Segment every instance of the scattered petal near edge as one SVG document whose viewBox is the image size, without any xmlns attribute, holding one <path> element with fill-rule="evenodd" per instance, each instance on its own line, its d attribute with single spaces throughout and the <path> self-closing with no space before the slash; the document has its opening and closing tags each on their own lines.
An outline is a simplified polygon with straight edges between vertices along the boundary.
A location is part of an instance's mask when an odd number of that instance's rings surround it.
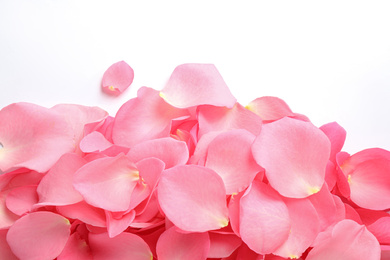
<svg viewBox="0 0 390 260">
<path fill-rule="evenodd" d="M 124 61 L 119 62 L 115 63 L 108 68 L 103 75 L 102 84 L 103 91 L 108 94 L 115 95 L 119 95 L 129 87 L 133 81 L 134 76 L 134 72 L 132 68 Z"/>
</svg>

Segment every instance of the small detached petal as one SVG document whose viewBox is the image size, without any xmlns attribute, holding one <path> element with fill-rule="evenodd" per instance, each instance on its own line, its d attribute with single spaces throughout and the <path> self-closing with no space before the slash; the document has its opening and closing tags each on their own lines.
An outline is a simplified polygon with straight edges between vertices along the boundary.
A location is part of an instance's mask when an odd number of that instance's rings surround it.
<svg viewBox="0 0 390 260">
<path fill-rule="evenodd" d="M 108 94 L 115 95 L 119 95 L 129 87 L 133 81 L 134 76 L 134 72 L 132 68 L 124 61 L 120 61 L 111 65 L 105 72 L 103 76 L 102 83 L 102 87 L 104 92 Z"/>
</svg>

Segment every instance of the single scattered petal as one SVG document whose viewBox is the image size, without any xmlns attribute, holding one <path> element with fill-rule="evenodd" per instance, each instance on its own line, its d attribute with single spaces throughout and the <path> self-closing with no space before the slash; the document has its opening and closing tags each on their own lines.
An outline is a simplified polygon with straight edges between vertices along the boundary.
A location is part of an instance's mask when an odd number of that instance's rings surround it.
<svg viewBox="0 0 390 260">
<path fill-rule="evenodd" d="M 346 137 L 346 133 L 345 129 L 341 127 L 338 123 L 334 122 L 323 125 L 323 126 L 320 127 L 320 131 L 321 130 L 326 134 L 329 139 L 331 143 L 331 148 L 330 159 L 335 165 L 336 161 L 336 154 L 340 152 L 344 144 Z"/>
<path fill-rule="evenodd" d="M 32 210 L 34 205 L 38 202 L 38 196 L 36 191 L 37 187 L 38 186 L 23 186 L 11 190 L 8 194 L 6 200 L 6 204 L 8 209 L 14 213 L 20 216 Z"/>
<path fill-rule="evenodd" d="M 294 116 L 294 114 L 286 103 L 286 102 L 279 98 L 270 96 L 265 96 L 256 99 L 250 102 L 246 107 L 249 110 L 260 116 L 263 121 L 274 121 L 282 118 L 288 116 Z"/>
<path fill-rule="evenodd" d="M 246 109 L 237 102 L 232 108 L 221 107 L 207 106 L 201 106 L 198 108 L 199 112 L 198 116 L 199 124 L 199 136 L 202 136 L 207 133 L 213 131 L 224 131 L 234 129 L 243 129 L 247 130 L 253 134 L 257 136 L 260 132 L 262 127 L 262 121 L 260 117 L 254 113 Z"/>
<path fill-rule="evenodd" d="M 234 234 L 227 234 L 216 232 L 209 232 L 210 242 L 210 250 L 208 254 L 208 258 L 221 258 L 230 256 L 242 243 L 242 241 L 239 237 Z"/>
<path fill-rule="evenodd" d="M 154 259 L 149 247 L 143 239 L 136 235 L 131 233 L 124 232 L 113 238 L 110 238 L 107 233 L 96 234 L 90 233 L 88 237 L 90 247 L 92 251 L 93 257 L 94 260 L 105 260 L 109 259 L 122 260 L 126 260 L 130 259 L 135 260 L 149 260 Z"/>
<path fill-rule="evenodd" d="M 78 155 L 68 153 L 63 155 L 51 169 L 42 179 L 37 188 L 37 192 L 39 196 L 39 205 L 57 205 L 55 206 L 73 204 L 81 201 L 83 198 L 79 192 L 74 189 L 73 184 L 73 177 L 76 171 L 84 165 L 86 161 Z"/>
<path fill-rule="evenodd" d="M 11 168 L 24 167 L 40 172 L 45 172 L 65 153 L 73 151 L 76 148 L 70 128 L 59 113 L 40 106 L 28 103 L 15 103 L 3 108 L 0 112 L 0 170 L 4 172 L 10 170 Z"/>
<path fill-rule="evenodd" d="M 239 192 L 248 187 L 255 177 L 258 172 L 263 169 L 257 164 L 252 155 L 251 146 L 256 137 L 253 134 L 243 129 L 236 129 L 218 135 L 215 139 L 210 142 L 207 152 L 206 167 L 212 169 L 220 175 L 225 185 L 227 195 Z"/>
<path fill-rule="evenodd" d="M 61 253 L 70 235 L 70 222 L 65 218 L 57 214 L 50 212 L 33 212 L 35 213 L 28 214 L 16 221 L 10 228 L 7 234 L 7 241 L 14 254 L 22 260 L 33 260 L 54 259 Z"/>
<path fill-rule="evenodd" d="M 232 94 L 216 68 L 213 64 L 183 64 L 176 67 L 166 85 L 160 93 L 164 100 L 173 106 L 180 108 L 187 108 L 205 104 L 217 106 L 225 106 L 230 108 L 234 106 L 236 100 Z"/>
<path fill-rule="evenodd" d="M 115 119 L 112 131 L 112 138 L 115 144 L 127 147 L 131 147 L 143 141 L 165 137 L 169 137 L 170 133 L 171 123 L 173 119 L 188 116 L 187 110 L 179 109 L 168 104 L 159 96 L 158 91 L 144 87 L 138 90 L 138 97 L 130 100 L 124 104 L 122 106 L 117 113 Z"/>
<path fill-rule="evenodd" d="M 134 72 L 132 68 L 124 61 L 120 61 L 111 65 L 105 72 L 103 75 L 102 84 L 103 92 L 114 95 L 119 95 L 129 87 L 133 81 L 134 76 Z"/>
<path fill-rule="evenodd" d="M 259 254 L 265 254 L 272 253 L 286 241 L 289 235 L 291 225 L 291 221 L 287 207 L 282 198 L 276 191 L 269 186 L 261 182 L 252 182 L 252 186 L 247 191 L 241 199 L 240 204 L 241 208 L 240 215 L 240 234 L 243 241 L 254 251 Z"/>
<path fill-rule="evenodd" d="M 327 259 L 359 260 L 376 260 L 380 259 L 381 251 L 380 245 L 374 235 L 368 231 L 366 227 L 358 224 L 355 222 L 349 219 L 338 222 L 333 228 L 331 238 L 316 246 L 310 251 L 306 259 L 308 260 Z"/>
<path fill-rule="evenodd" d="M 177 165 L 181 165 L 185 164 L 188 160 L 189 156 L 189 152 L 187 146 L 185 142 L 176 140 L 170 137 L 165 137 L 167 138 L 162 138 L 153 140 L 149 140 L 136 145 L 131 149 L 127 155 L 131 161 L 136 162 L 146 158 L 157 158 L 164 162 L 167 169 Z"/>
<path fill-rule="evenodd" d="M 76 190 L 81 193 L 87 203 L 93 206 L 101 208 L 110 211 L 125 211 L 129 209 L 131 194 L 135 187 L 139 179 L 139 173 L 134 164 L 124 155 L 121 154 L 113 158 L 110 157 L 98 159 L 87 164 L 80 168 L 75 174 L 73 184 Z"/>
<path fill-rule="evenodd" d="M 107 149 L 113 145 L 113 144 L 106 139 L 103 134 L 99 133 L 101 132 L 94 131 L 84 137 L 80 142 L 80 149 L 85 153 L 98 152 L 103 151 Z"/>
<path fill-rule="evenodd" d="M 158 188 L 158 200 L 163 211 L 169 219 L 179 228 L 186 231 L 199 232 L 203 232 L 224 227 L 228 225 L 228 211 L 225 197 L 226 191 L 222 179 L 212 170 L 204 167 L 193 165 L 183 165 L 174 167 L 164 171 L 161 176 Z"/>
<path fill-rule="evenodd" d="M 206 259 L 210 249 L 210 239 L 208 233 L 180 233 L 176 231 L 176 227 L 171 227 L 161 234 L 160 238 L 158 240 L 156 248 L 157 252 L 157 256 L 159 260 L 170 260 L 174 259 L 178 260 L 197 259 Z"/>
<path fill-rule="evenodd" d="M 93 260 L 91 251 L 89 246 L 85 240 L 80 236 L 78 232 L 74 232 L 69 238 L 63 250 L 59 256 L 58 255 L 57 260 Z"/>
<path fill-rule="evenodd" d="M 310 123 L 286 117 L 277 121 L 264 125 L 260 134 L 256 139 L 252 147 L 252 151 L 255 159 L 259 165 L 265 168 L 267 178 L 272 187 L 285 197 L 296 198 L 304 198 L 318 192 L 321 188 L 325 179 L 325 172 L 330 153 L 330 143 L 326 135 L 320 130 Z"/>
</svg>

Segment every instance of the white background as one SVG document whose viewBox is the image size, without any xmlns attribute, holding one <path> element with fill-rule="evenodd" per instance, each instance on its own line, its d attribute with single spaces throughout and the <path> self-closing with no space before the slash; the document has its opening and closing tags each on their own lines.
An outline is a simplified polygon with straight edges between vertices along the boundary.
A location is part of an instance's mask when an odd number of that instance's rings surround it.
<svg viewBox="0 0 390 260">
<path fill-rule="evenodd" d="M 294 112 L 305 114 L 318 126 L 335 120 L 347 130 L 347 139 L 344 150 L 353 153 L 366 148 L 375 147 L 390 149 L 390 1 L 384 1 L 157 1 L 120 1 L 0 0 L 0 108 L 18 101 L 26 101 L 49 107 L 59 103 L 71 103 L 100 106 L 113 115 L 124 102 L 135 95 L 138 88 L 144 85 L 161 90 L 176 65 L 184 63 L 214 63 L 239 102 L 245 104 L 257 97 L 268 95 L 277 96 L 285 100 Z M 124 59 L 135 70 L 135 78 L 131 87 L 119 98 L 108 97 L 100 91 L 101 76 L 111 64 Z"/>
</svg>

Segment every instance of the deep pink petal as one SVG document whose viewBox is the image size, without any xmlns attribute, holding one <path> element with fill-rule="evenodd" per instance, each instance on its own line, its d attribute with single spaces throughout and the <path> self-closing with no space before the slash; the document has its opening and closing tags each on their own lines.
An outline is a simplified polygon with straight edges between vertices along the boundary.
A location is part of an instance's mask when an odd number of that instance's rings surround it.
<svg viewBox="0 0 390 260">
<path fill-rule="evenodd" d="M 346 219 L 350 219 L 356 222 L 361 225 L 363 225 L 363 223 L 360 217 L 358 212 L 353 207 L 348 204 L 344 203 L 345 209 L 345 217 Z"/>
<path fill-rule="evenodd" d="M 61 253 L 57 258 L 57 260 L 93 260 L 91 251 L 89 246 L 85 240 L 76 232 L 69 237 L 69 238 L 62 252 Z"/>
<path fill-rule="evenodd" d="M 345 129 L 341 127 L 338 123 L 334 122 L 323 125 L 319 128 L 326 134 L 329 139 L 331 143 L 331 148 L 330 159 L 335 165 L 336 161 L 336 154 L 341 151 L 342 148 L 344 144 L 346 137 L 346 133 Z"/>
<path fill-rule="evenodd" d="M 206 259 L 210 248 L 210 241 L 208 233 L 190 233 L 186 234 L 180 233 L 176 231 L 176 227 L 171 227 L 162 234 L 158 240 L 156 249 L 157 251 L 157 256 L 159 260 L 186 259 Z"/>
<path fill-rule="evenodd" d="M 254 113 L 246 109 L 238 103 L 236 103 L 233 108 L 220 107 L 208 106 L 200 106 L 198 118 L 199 122 L 199 136 L 202 136 L 207 133 L 211 131 L 224 131 L 234 129 L 243 129 L 247 130 L 256 136 L 260 133 L 262 125 L 262 121 L 260 117 Z"/>
<path fill-rule="evenodd" d="M 6 240 L 6 236 L 8 231 L 8 229 L 0 229 L 0 259 L 9 260 L 18 260 L 18 259 L 14 254 L 8 244 Z"/>
<path fill-rule="evenodd" d="M 75 174 L 73 184 L 76 190 L 80 192 L 84 198 L 86 202 L 93 206 L 112 211 L 125 211 L 129 209 L 131 194 L 139 179 L 139 173 L 134 164 L 124 155 L 121 154 L 116 157 L 112 158 L 111 157 L 98 159 L 87 164 L 80 168 Z"/>
<path fill-rule="evenodd" d="M 33 207 L 38 201 L 38 196 L 36 191 L 37 187 L 37 186 L 33 185 L 35 186 L 24 186 L 13 189 L 8 193 L 6 200 L 6 204 L 8 209 L 14 213 L 18 215 L 22 215 L 25 213 L 30 212 L 33 208 Z"/>
<path fill-rule="evenodd" d="M 342 220 L 334 226 L 331 237 L 313 248 L 309 253 L 306 259 L 308 260 L 327 259 L 359 260 L 376 260 L 380 259 L 381 250 L 378 242 L 374 235 L 368 231 L 366 227 L 358 224 L 351 220 Z"/>
<path fill-rule="evenodd" d="M 326 166 L 330 155 L 330 143 L 326 135 L 320 130 L 310 123 L 286 117 L 275 122 L 264 125 L 260 134 L 256 139 L 252 147 L 252 151 L 255 159 L 259 165 L 265 168 L 267 178 L 272 187 L 284 196 L 294 198 L 303 198 L 318 192 L 321 188 L 324 182 Z"/>
<path fill-rule="evenodd" d="M 208 104 L 208 105 L 232 107 L 235 104 L 236 100 L 232 94 L 216 68 L 213 64 L 183 64 L 176 67 L 166 85 L 160 93 L 164 100 L 173 106 L 180 108 L 187 108 L 195 106 Z"/>
<path fill-rule="evenodd" d="M 90 205 L 83 201 L 81 202 L 70 205 L 62 206 L 58 206 L 57 209 L 59 213 L 68 218 L 73 219 L 78 219 L 87 224 L 98 227 L 106 227 L 106 222 L 105 211 L 102 209 L 94 207 Z"/>
<path fill-rule="evenodd" d="M 75 143 L 69 126 L 59 113 L 40 106 L 28 103 L 16 103 L 3 108 L 0 112 L 0 170 L 4 172 L 14 167 L 24 167 L 41 172 L 47 171 L 60 157 L 64 153 L 73 151 L 75 148 Z"/>
<path fill-rule="evenodd" d="M 9 230 L 7 234 L 7 241 L 14 254 L 21 259 L 31 260 L 54 259 L 61 253 L 70 235 L 70 222 L 65 218 L 57 214 L 50 212 L 35 212 L 24 216 L 15 222 L 13 226 Z"/>
<path fill-rule="evenodd" d="M 165 137 L 167 138 L 162 138 L 153 140 L 149 140 L 136 145 L 131 149 L 127 155 L 132 162 L 137 162 L 143 159 L 152 157 L 157 158 L 164 162 L 167 169 L 177 165 L 183 165 L 188 161 L 189 155 L 188 149 L 186 143 L 182 141 L 178 141 L 170 137 Z"/>
<path fill-rule="evenodd" d="M 210 242 L 210 250 L 208 254 L 208 258 L 221 258 L 230 256 L 242 243 L 242 240 L 237 236 L 233 234 L 224 234 L 216 232 L 209 232 Z"/>
<path fill-rule="evenodd" d="M 143 239 L 136 235 L 131 233 L 124 232 L 113 238 L 109 238 L 107 233 L 96 234 L 90 233 L 88 239 L 89 237 L 89 244 L 92 251 L 93 257 L 94 260 L 105 260 L 109 259 L 122 260 L 126 260 L 130 259 L 135 260 L 151 260 L 153 256 L 149 248 L 149 247 Z"/>
<path fill-rule="evenodd" d="M 168 137 L 170 133 L 171 123 L 173 119 L 189 115 L 188 114 L 187 110 L 180 109 L 173 107 L 165 102 L 159 95 L 158 91 L 144 87 L 138 90 L 138 97 L 130 100 L 124 104 L 122 106 L 117 113 L 115 119 L 112 131 L 112 137 L 115 144 L 127 147 L 131 147 L 143 141 L 164 137 Z"/>
<path fill-rule="evenodd" d="M 39 205 L 64 205 L 73 204 L 81 201 L 83 198 L 79 192 L 74 189 L 73 184 L 73 177 L 76 171 L 86 163 L 84 159 L 77 155 L 68 153 L 62 156 L 51 169 L 42 179 L 37 188 L 37 192 L 39 196 Z"/>
<path fill-rule="evenodd" d="M 291 222 L 287 206 L 283 201 L 281 196 L 269 186 L 261 182 L 252 182 L 252 186 L 247 191 L 241 199 L 240 204 L 241 208 L 240 221 L 240 232 L 242 240 L 254 251 L 260 254 L 265 254 L 274 252 L 279 247 L 287 240 L 291 226 Z"/>
<path fill-rule="evenodd" d="M 236 129 L 218 135 L 209 145 L 207 153 L 207 157 L 205 166 L 213 170 L 219 174 L 224 182 L 227 195 L 237 193 L 248 187 L 255 177 L 258 172 L 262 169 L 255 161 L 252 155 L 251 146 L 256 137 L 253 134 L 243 129 Z"/>
<path fill-rule="evenodd" d="M 264 121 L 272 121 L 280 119 L 287 116 L 294 116 L 294 114 L 286 103 L 286 102 L 279 98 L 270 96 L 265 96 L 256 99 L 250 102 L 246 107 L 249 110 L 260 116 Z"/>
<path fill-rule="evenodd" d="M 133 81 L 134 76 L 134 72 L 132 68 L 124 61 L 120 61 L 111 65 L 105 72 L 103 75 L 102 84 L 103 92 L 114 95 L 119 95 L 129 87 Z"/>
<path fill-rule="evenodd" d="M 179 228 L 186 231 L 201 232 L 220 228 L 228 225 L 228 211 L 225 197 L 226 191 L 222 179 L 212 170 L 204 167 L 192 165 L 185 165 L 181 166 L 177 166 L 167 170 L 162 173 L 158 187 L 158 197 L 161 208 L 169 219 Z"/>
<path fill-rule="evenodd" d="M 84 153 L 99 152 L 107 149 L 113 145 L 113 144 L 108 141 L 101 132 L 94 131 L 84 137 L 80 142 L 80 148 Z"/>
<path fill-rule="evenodd" d="M 356 210 L 360 217 L 363 223 L 367 228 L 378 240 L 381 244 L 385 244 L 390 245 L 390 214 L 382 211 L 376 211 L 365 209 L 356 209 Z"/>
</svg>

